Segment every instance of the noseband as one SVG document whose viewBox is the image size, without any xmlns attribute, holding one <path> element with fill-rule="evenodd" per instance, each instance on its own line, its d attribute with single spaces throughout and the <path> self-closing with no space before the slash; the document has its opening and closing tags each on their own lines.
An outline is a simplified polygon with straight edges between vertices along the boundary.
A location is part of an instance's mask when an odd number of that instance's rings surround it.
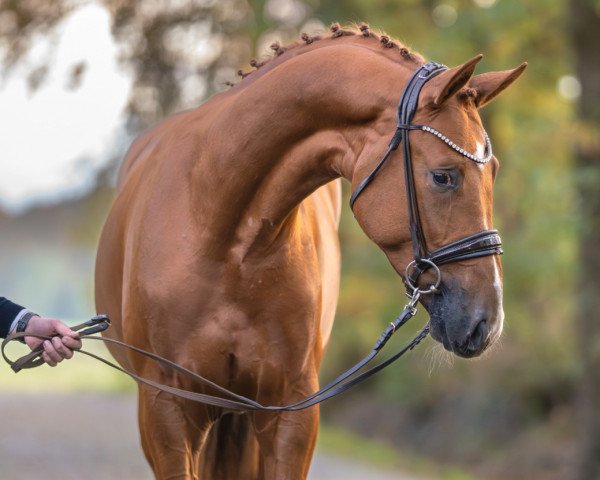
<svg viewBox="0 0 600 480">
<path fill-rule="evenodd" d="M 352 210 L 358 197 L 373 180 L 384 164 L 401 144 L 403 145 L 405 182 L 410 229 L 414 260 L 406 267 L 405 282 L 412 292 L 429 293 L 435 290 L 441 281 L 438 266 L 457 261 L 485 256 L 502 254 L 501 239 L 497 230 L 486 230 L 463 238 L 432 251 L 428 249 L 419 214 L 409 139 L 409 131 L 419 130 L 432 134 L 451 148 L 465 157 L 479 164 L 486 164 L 492 157 L 491 142 L 484 130 L 485 148 L 484 157 L 479 157 L 461 148 L 432 126 L 413 124 L 411 122 L 417 110 L 419 95 L 426 82 L 447 69 L 445 66 L 431 61 L 417 69 L 406 84 L 398 106 L 396 130 L 383 157 L 369 175 L 363 179 L 351 195 L 350 206 Z M 434 268 L 438 276 L 436 282 L 429 289 L 421 290 L 415 285 L 419 275 L 430 268 Z"/>
</svg>

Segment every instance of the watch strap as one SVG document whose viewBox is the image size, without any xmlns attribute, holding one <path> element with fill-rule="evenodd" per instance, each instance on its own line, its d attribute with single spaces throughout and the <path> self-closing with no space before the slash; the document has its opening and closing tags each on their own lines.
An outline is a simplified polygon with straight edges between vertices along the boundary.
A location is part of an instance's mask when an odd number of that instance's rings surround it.
<svg viewBox="0 0 600 480">
<path fill-rule="evenodd" d="M 39 315 L 33 312 L 27 311 L 27 312 L 23 314 L 19 320 L 17 322 L 15 330 L 15 333 L 21 333 L 25 332 L 26 329 L 31 318 L 35 316 L 39 316 Z M 24 338 L 23 341 L 24 343 Z"/>
</svg>

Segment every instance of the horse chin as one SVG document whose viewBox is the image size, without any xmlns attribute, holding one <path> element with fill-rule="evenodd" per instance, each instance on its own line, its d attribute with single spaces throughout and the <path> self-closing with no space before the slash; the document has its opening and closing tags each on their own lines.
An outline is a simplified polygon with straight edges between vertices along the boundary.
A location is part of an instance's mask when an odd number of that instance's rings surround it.
<svg viewBox="0 0 600 480">
<path fill-rule="evenodd" d="M 430 334 L 433 339 L 438 342 L 441 343 L 446 350 L 453 353 L 450 342 L 446 333 L 443 323 L 431 316 L 430 319 Z"/>
<path fill-rule="evenodd" d="M 432 322 L 430 331 L 432 338 L 442 344 L 445 349 L 450 352 L 460 357 L 465 358 L 474 358 L 479 356 L 486 350 L 488 346 L 487 344 L 483 346 L 477 350 L 462 350 L 453 346 L 451 342 L 443 329 L 435 328 Z"/>
</svg>

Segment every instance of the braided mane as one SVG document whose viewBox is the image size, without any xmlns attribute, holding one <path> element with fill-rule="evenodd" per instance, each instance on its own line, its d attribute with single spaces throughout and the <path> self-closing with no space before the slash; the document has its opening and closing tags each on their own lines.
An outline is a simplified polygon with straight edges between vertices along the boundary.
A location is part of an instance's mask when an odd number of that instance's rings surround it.
<svg viewBox="0 0 600 480">
<path fill-rule="evenodd" d="M 353 36 L 379 42 L 382 47 L 399 53 L 399 57 L 407 61 L 418 65 L 425 62 L 423 58 L 418 53 L 412 52 L 399 41 L 391 39 L 390 36 L 382 32 L 373 32 L 366 23 L 356 24 L 349 25 L 343 28 L 336 22 L 330 26 L 331 35 L 326 36 L 322 35 L 316 35 L 312 36 L 306 33 L 302 33 L 300 39 L 288 45 L 283 46 L 278 42 L 273 43 L 270 47 L 274 52 L 272 56 L 264 60 L 260 61 L 256 59 L 252 59 L 249 63 L 255 69 L 247 72 L 239 70 L 238 75 L 243 79 L 251 75 L 266 66 L 270 66 L 273 61 L 288 51 L 293 51 L 322 40 Z M 226 83 L 230 86 L 235 86 L 230 82 Z"/>
</svg>

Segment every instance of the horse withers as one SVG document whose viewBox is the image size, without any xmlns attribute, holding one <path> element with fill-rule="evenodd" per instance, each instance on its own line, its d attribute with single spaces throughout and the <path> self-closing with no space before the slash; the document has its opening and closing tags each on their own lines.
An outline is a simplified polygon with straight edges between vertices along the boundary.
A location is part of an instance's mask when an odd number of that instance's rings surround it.
<svg viewBox="0 0 600 480">
<path fill-rule="evenodd" d="M 424 63 L 421 57 L 385 36 L 336 26 L 331 37 L 308 37 L 284 49 L 277 46 L 275 56 L 226 92 L 217 95 L 198 108 L 167 119 L 135 140 L 122 166 L 117 198 L 105 224 L 99 247 L 96 271 L 96 309 L 111 316 L 114 326 L 105 334 L 169 359 L 263 405 L 285 405 L 300 400 L 318 389 L 318 371 L 331 330 L 338 296 L 340 257 L 337 228 L 341 209 L 341 176 L 357 187 L 379 161 L 395 129 L 397 100 L 411 75 Z M 298 412 L 250 412 L 241 414 L 176 398 L 148 387 L 139 386 L 139 424 L 143 450 L 157 478 L 255 479 L 303 479 L 307 475 L 318 431 L 318 406 Z M 473 76 L 478 58 L 442 72 L 423 85 L 413 121 L 444 133 L 458 149 L 451 148 L 425 130 L 410 132 L 411 169 L 422 231 L 430 247 L 436 248 L 492 226 L 493 183 L 499 166 L 495 157 L 481 164 L 461 154 L 461 148 L 483 158 L 487 139 L 477 110 L 512 83 L 525 67 Z M 421 300 L 431 316 L 431 334 L 449 350 L 466 357 L 477 356 L 499 337 L 503 323 L 501 266 L 498 256 L 492 255 L 443 265 L 440 289 Z M 402 155 L 394 154 L 353 205 L 356 218 L 363 230 L 385 253 L 399 273 L 413 260 Z M 214 393 L 145 358 L 110 348 L 122 366 L 159 382 L 194 391 Z"/>
</svg>

